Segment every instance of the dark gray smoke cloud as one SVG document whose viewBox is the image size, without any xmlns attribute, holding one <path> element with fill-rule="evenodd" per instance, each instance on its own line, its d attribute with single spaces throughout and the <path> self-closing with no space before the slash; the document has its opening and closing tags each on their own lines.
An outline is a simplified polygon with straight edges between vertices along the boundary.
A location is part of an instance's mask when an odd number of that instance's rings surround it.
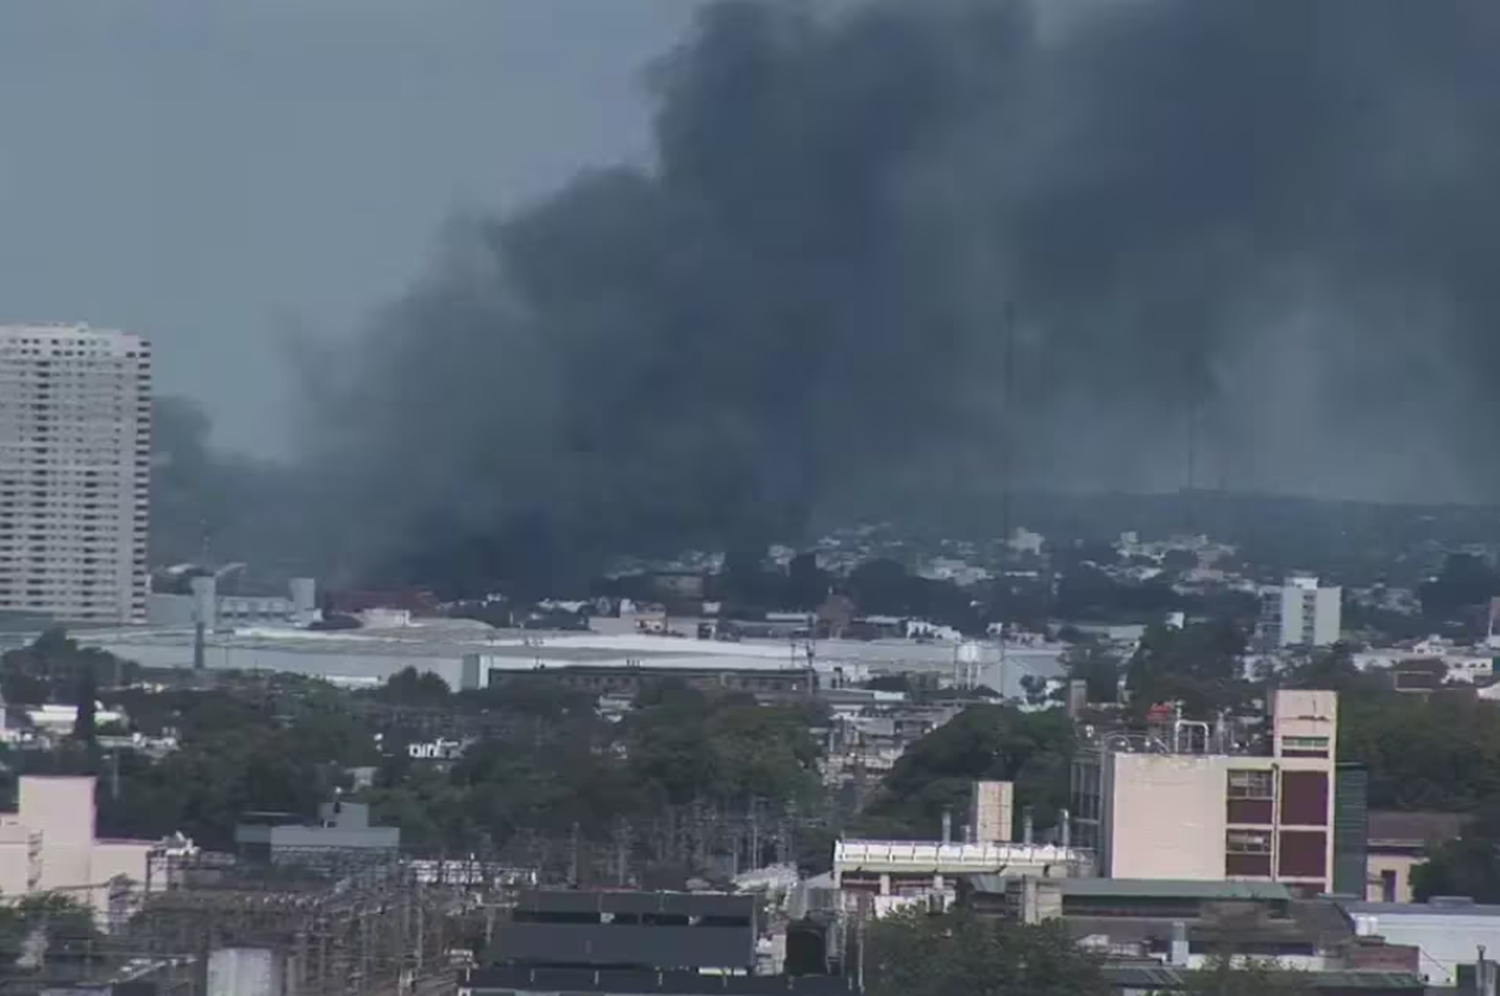
<svg viewBox="0 0 1500 996">
<path fill-rule="evenodd" d="M 600 170 L 516 216 L 457 224 L 429 276 L 320 370 L 312 456 L 346 496 L 346 555 L 427 550 L 434 562 L 404 562 L 410 574 L 462 559 L 474 577 L 565 562 L 572 556 L 794 534 L 808 515 L 883 492 L 993 487 L 1008 425 L 1018 479 L 1034 487 L 1174 488 L 1184 484 L 1191 435 L 1198 484 L 1375 498 L 1495 498 L 1500 484 L 1488 447 L 1500 303 L 1492 247 L 1500 216 L 1500 10 L 1493 0 L 1105 0 L 1059 5 L 992 0 L 844 4 L 831 14 L 791 0 L 733 0 L 707 8 L 696 33 L 654 71 L 658 161 L 651 170 Z M 1011 377 L 1005 376 L 1007 310 L 1014 314 Z"/>
</svg>

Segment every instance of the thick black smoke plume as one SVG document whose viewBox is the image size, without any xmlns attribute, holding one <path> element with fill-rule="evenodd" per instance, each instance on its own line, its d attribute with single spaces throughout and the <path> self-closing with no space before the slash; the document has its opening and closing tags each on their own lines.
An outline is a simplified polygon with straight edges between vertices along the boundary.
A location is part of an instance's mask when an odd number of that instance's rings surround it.
<svg viewBox="0 0 1500 996">
<path fill-rule="evenodd" d="M 1500 481 L 1487 444 L 1499 358 L 1500 289 L 1492 246 L 1500 221 L 1500 8 L 1493 0 L 1201 0 L 871 2 L 825 10 L 788 0 L 731 0 L 707 8 L 694 35 L 655 70 L 657 162 L 649 169 L 600 170 L 514 217 L 460 225 L 431 275 L 327 367 L 311 457 L 338 482 L 350 553 L 393 555 L 412 573 L 534 574 L 586 555 L 793 535 L 811 514 L 878 494 L 994 486 L 1007 445 L 1020 484 L 1072 488 L 1178 488 L 1191 465 L 1200 485 L 1388 498 L 1495 498 Z"/>
</svg>

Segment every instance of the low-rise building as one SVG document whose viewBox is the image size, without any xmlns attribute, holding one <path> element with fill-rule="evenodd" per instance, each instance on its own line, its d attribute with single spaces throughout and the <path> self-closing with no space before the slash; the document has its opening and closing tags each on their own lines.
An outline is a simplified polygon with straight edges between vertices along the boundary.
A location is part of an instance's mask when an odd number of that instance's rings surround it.
<svg viewBox="0 0 1500 996">
<path fill-rule="evenodd" d="M 224 594 L 219 592 L 217 576 L 207 575 L 191 578 L 188 592 L 173 591 L 151 592 L 147 597 L 147 621 L 153 627 L 190 627 L 202 623 L 209 632 L 224 627 L 279 624 L 305 626 L 318 620 L 321 615 L 317 607 L 316 582 L 310 578 L 294 578 L 288 582 L 286 594 Z"/>
<path fill-rule="evenodd" d="M 54 891 L 70 897 L 91 908 L 103 926 L 118 922 L 135 909 L 148 885 L 148 868 L 151 855 L 167 846 L 158 842 L 101 838 L 96 833 L 95 779 L 89 776 L 22 776 L 19 781 L 18 808 L 15 813 L 0 813 L 0 895 L 12 897 Z"/>
<path fill-rule="evenodd" d="M 957 894 L 958 880 L 964 876 L 985 873 L 1015 877 L 1028 876 L 1051 878 L 1089 876 L 1093 871 L 1091 854 L 1060 844 L 1006 843 L 951 843 L 912 841 L 838 840 L 834 846 L 833 887 L 843 889 L 847 902 L 858 903 L 862 897 L 871 897 L 877 914 L 916 900 L 933 899 L 945 904 Z"/>
<path fill-rule="evenodd" d="M 1457 838 L 1471 818 L 1465 814 L 1425 812 L 1371 811 L 1368 819 L 1367 842 L 1367 882 L 1364 897 L 1368 902 L 1409 903 L 1413 898 L 1411 875 L 1413 869 L 1425 863 L 1432 847 Z"/>
<path fill-rule="evenodd" d="M 957 903 L 979 915 L 1013 918 L 1030 923 L 1059 919 L 1081 946 L 1104 959 L 1109 967 L 1167 966 L 1182 972 L 1206 968 L 1222 958 L 1268 960 L 1285 969 L 1303 972 L 1376 972 L 1416 974 L 1421 953 L 1413 946 L 1388 943 L 1377 937 L 1359 937 L 1337 904 L 1326 898 L 1303 899 L 1282 883 L 1173 880 L 1073 879 L 1040 879 L 977 875 L 961 880 Z"/>
<path fill-rule="evenodd" d="M 335 801 L 320 805 L 318 820 L 310 822 L 294 814 L 280 813 L 249 813 L 235 831 L 235 840 L 242 855 L 253 860 L 301 864 L 378 862 L 396 857 L 400 847 L 400 828 L 371 826 L 368 805 L 361 803 Z"/>
<path fill-rule="evenodd" d="M 1380 936 L 1386 943 L 1412 946 L 1419 949 L 1419 973 L 1430 987 L 1453 987 L 1487 953 L 1500 952 L 1500 905 L 1481 905 L 1465 898 L 1435 899 L 1428 903 L 1389 903 L 1341 902 L 1340 906 L 1350 920 L 1357 936 Z"/>
</svg>

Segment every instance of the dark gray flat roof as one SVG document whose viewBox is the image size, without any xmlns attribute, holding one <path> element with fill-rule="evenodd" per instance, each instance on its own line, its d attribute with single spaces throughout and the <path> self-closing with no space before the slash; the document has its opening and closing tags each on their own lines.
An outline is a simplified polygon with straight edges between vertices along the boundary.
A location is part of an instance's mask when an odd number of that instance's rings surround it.
<svg viewBox="0 0 1500 996">
<path fill-rule="evenodd" d="M 1347 914 L 1392 915 L 1419 916 L 1500 917 L 1500 905 L 1452 902 L 1428 903 L 1393 903 L 1342 901 L 1338 904 Z"/>
<path fill-rule="evenodd" d="M 1064 897 L 1099 897 L 1226 900 L 1257 900 L 1261 901 L 1290 900 L 1292 895 L 1288 887 L 1282 883 L 1192 880 L 1146 879 L 1070 878 L 1061 880 L 1061 889 Z"/>
</svg>

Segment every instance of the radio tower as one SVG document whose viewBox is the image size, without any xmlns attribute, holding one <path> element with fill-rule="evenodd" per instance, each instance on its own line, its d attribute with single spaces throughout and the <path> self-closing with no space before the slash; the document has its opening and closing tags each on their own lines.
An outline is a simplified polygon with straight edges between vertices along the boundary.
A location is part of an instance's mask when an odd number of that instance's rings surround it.
<svg viewBox="0 0 1500 996">
<path fill-rule="evenodd" d="M 1000 457 L 1002 480 L 1002 536 L 1007 550 L 1012 534 L 1013 476 L 1011 406 L 1014 382 L 1014 306 L 1007 301 L 1002 314 L 1003 336 Z M 1002 619 L 999 637 L 999 678 L 997 691 L 1003 700 L 1006 693 L 1005 687 L 1007 656 L 1006 620 Z"/>
<path fill-rule="evenodd" d="M 1011 432 L 1010 409 L 1013 391 L 1014 337 L 1013 306 L 1007 303 L 1002 314 L 1003 338 L 1000 454 L 1002 481 L 1002 530 L 1004 539 L 1008 542 L 1011 536 L 1012 475 Z"/>
</svg>

